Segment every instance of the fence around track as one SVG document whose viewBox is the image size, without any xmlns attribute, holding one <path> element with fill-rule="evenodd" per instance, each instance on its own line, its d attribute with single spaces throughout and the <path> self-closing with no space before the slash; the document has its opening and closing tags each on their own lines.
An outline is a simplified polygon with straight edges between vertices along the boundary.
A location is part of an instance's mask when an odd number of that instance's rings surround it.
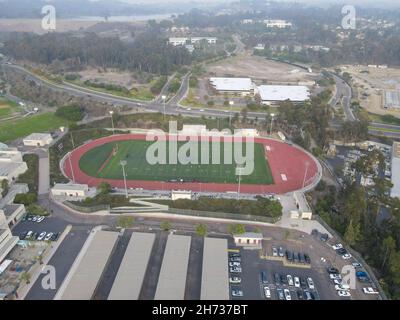
<svg viewBox="0 0 400 320">
<path fill-rule="evenodd" d="M 384 300 L 388 300 L 388 299 L 373 271 L 369 266 L 366 261 L 362 258 L 361 254 L 356 251 L 352 248 L 348 246 L 346 246 L 346 250 L 359 262 L 360 262 L 374 284 L 379 290 L 381 299 Z M 326 228 L 333 236 L 339 240 L 342 237 L 331 227 L 318 215 L 313 214 L 313 218 Z"/>
<path fill-rule="evenodd" d="M 261 222 L 274 224 L 280 220 L 280 217 L 268 217 L 249 215 L 237 214 L 233 213 L 217 212 L 202 211 L 186 209 L 169 208 L 167 212 L 172 214 L 183 215 L 214 218 L 223 219 L 240 220 L 252 222 Z"/>
</svg>

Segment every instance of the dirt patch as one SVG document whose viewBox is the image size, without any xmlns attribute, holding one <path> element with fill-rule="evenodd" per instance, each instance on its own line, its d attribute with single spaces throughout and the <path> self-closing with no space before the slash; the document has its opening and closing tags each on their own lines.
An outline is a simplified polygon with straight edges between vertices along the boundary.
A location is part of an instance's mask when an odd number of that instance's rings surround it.
<svg viewBox="0 0 400 320">
<path fill-rule="evenodd" d="M 127 72 L 109 69 L 105 72 L 101 72 L 97 69 L 90 68 L 86 70 L 79 72 L 81 79 L 79 79 L 83 82 L 87 80 L 105 83 L 110 83 L 122 86 L 128 89 L 132 89 L 134 87 L 145 87 L 147 84 L 142 84 L 136 81 L 136 80 L 130 72 Z"/>
</svg>

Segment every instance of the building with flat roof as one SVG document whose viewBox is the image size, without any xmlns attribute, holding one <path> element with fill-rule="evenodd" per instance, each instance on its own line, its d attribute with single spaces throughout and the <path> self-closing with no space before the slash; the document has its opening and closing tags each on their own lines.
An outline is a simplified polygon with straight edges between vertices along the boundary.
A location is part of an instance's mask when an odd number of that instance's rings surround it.
<svg viewBox="0 0 400 320">
<path fill-rule="evenodd" d="M 0 210 L 0 263 L 4 260 L 7 255 L 15 246 L 19 240 L 19 237 L 15 236 L 13 236 L 9 227 L 7 223 L 7 218 L 4 213 L 4 211 Z"/>
<path fill-rule="evenodd" d="M 174 46 L 186 45 L 189 39 L 186 37 L 173 37 L 169 38 L 169 44 L 170 44 Z"/>
<path fill-rule="evenodd" d="M 17 179 L 19 175 L 23 174 L 24 173 L 28 170 L 27 164 L 24 162 L 0 162 L 0 181 L 4 180 L 8 180 L 9 184 L 10 183 Z"/>
<path fill-rule="evenodd" d="M 310 93 L 309 89 L 305 86 L 295 86 L 273 85 L 262 85 L 257 87 L 257 90 L 261 98 L 262 104 L 270 104 L 284 101 L 289 100 L 293 102 L 302 102 L 306 101 L 310 99 Z"/>
<path fill-rule="evenodd" d="M 3 148 L 5 149 L 0 149 L 0 163 L 9 162 L 22 162 L 23 160 L 22 153 L 16 148 Z"/>
<path fill-rule="evenodd" d="M 65 184 L 57 183 L 59 184 L 55 184 L 53 188 L 51 188 L 51 192 L 52 196 L 57 196 L 73 198 L 84 198 L 88 196 L 89 189 L 88 185 L 84 184 L 73 184 L 71 183 Z"/>
<path fill-rule="evenodd" d="M 11 228 L 14 225 L 21 220 L 26 212 L 25 207 L 23 204 L 8 204 L 6 205 L 0 209 L 0 215 L 3 214 L 5 215 L 7 225 Z"/>
<path fill-rule="evenodd" d="M 395 142 L 393 143 L 392 152 L 392 162 L 391 171 L 392 169 L 391 176 L 391 181 L 393 185 L 392 189 L 391 190 L 391 197 L 399 197 L 400 199 L 400 142 Z"/>
<path fill-rule="evenodd" d="M 192 191 L 188 190 L 172 190 L 171 193 L 171 200 L 176 201 L 174 200 L 185 199 L 191 200 L 192 198 Z"/>
<path fill-rule="evenodd" d="M 119 233 L 117 232 L 98 230 L 91 234 L 83 247 L 81 252 L 78 256 L 66 277 L 55 298 L 58 300 L 88 300 L 92 299 L 100 279 L 106 267 L 117 241 Z"/>
<path fill-rule="evenodd" d="M 229 300 L 229 285 L 228 281 L 229 277 L 228 268 L 228 243 L 227 239 L 211 238 L 207 237 L 204 239 L 202 273 L 201 286 L 201 293 L 200 300 Z"/>
<path fill-rule="evenodd" d="M 156 291 L 155 296 L 155 300 L 183 300 L 185 294 L 187 270 L 188 266 L 191 241 L 191 237 L 188 236 L 169 234 L 165 250 Z"/>
<path fill-rule="evenodd" d="M 259 233 L 249 232 L 245 232 L 247 233 L 233 235 L 234 241 L 237 246 L 240 246 L 248 248 L 261 248 L 262 246 L 263 234 Z"/>
<path fill-rule="evenodd" d="M 254 95 L 254 84 L 250 78 L 233 78 L 215 77 L 211 77 L 210 82 L 211 86 L 217 91 L 221 93 L 229 93 L 245 95 Z"/>
<path fill-rule="evenodd" d="M 263 22 L 267 27 L 268 28 L 288 28 L 292 27 L 292 23 L 285 20 L 276 19 L 274 20 L 264 20 Z"/>
<path fill-rule="evenodd" d="M 42 147 L 51 144 L 51 143 L 53 140 L 51 134 L 47 133 L 33 133 L 23 139 L 23 142 L 25 146 Z"/>
<path fill-rule="evenodd" d="M 192 37 L 190 40 L 192 45 L 193 44 L 203 41 L 205 41 L 209 44 L 216 44 L 217 40 L 217 38 L 215 37 Z"/>
<path fill-rule="evenodd" d="M 133 232 L 122 261 L 107 300 L 138 300 L 140 294 L 148 264 L 151 254 L 155 239 L 155 234 L 151 233 L 141 233 Z"/>
<path fill-rule="evenodd" d="M 384 108 L 389 109 L 400 109 L 400 91 L 385 91 L 384 102 Z"/>
</svg>

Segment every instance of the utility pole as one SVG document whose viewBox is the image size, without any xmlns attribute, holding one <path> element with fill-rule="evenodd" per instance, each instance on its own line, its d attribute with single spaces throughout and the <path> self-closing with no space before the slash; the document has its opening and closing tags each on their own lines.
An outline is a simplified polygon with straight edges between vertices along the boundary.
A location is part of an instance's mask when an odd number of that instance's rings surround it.
<svg viewBox="0 0 400 320">
<path fill-rule="evenodd" d="M 75 149 L 75 145 L 73 137 L 72 132 L 70 132 L 71 141 L 73 149 Z"/>
<path fill-rule="evenodd" d="M 308 173 L 309 162 L 307 160 L 305 163 L 306 168 L 305 170 L 305 174 L 304 176 L 302 188 L 304 188 L 306 182 L 306 178 Z"/>
<path fill-rule="evenodd" d="M 114 112 L 115 111 L 111 110 L 109 112 L 111 119 L 113 134 L 114 136 L 115 134 L 115 130 L 114 126 L 113 117 Z"/>
<path fill-rule="evenodd" d="M 73 183 L 75 183 L 75 179 L 74 170 L 72 165 L 71 156 L 71 152 L 69 152 L 68 155 L 69 162 L 71 171 L 72 179 Z"/>
<path fill-rule="evenodd" d="M 166 98 L 168 98 L 164 95 L 162 95 L 163 105 L 163 118 L 165 122 L 166 107 Z"/>
<path fill-rule="evenodd" d="M 233 104 L 234 106 L 234 101 L 229 101 L 230 108 L 229 119 L 229 124 L 231 128 L 232 109 Z"/>
<path fill-rule="evenodd" d="M 272 135 L 273 120 L 275 115 L 274 113 L 273 113 L 271 113 L 271 117 L 270 132 L 271 137 Z"/>
<path fill-rule="evenodd" d="M 128 194 L 127 185 L 126 179 L 125 166 L 127 165 L 127 161 L 123 160 L 122 161 L 121 159 L 120 164 L 122 167 L 124 182 L 125 190 L 125 194 L 126 198 L 128 198 Z"/>
</svg>

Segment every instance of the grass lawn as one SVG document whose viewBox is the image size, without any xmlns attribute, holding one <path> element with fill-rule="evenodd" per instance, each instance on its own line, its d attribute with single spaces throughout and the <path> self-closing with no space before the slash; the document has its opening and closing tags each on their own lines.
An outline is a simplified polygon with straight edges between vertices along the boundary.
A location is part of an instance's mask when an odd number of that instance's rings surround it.
<svg viewBox="0 0 400 320">
<path fill-rule="evenodd" d="M 2 98 L 0 98 L 0 119 L 9 117 L 11 116 L 19 110 L 18 106 L 15 102 Z"/>
<path fill-rule="evenodd" d="M 55 129 L 59 127 L 68 125 L 68 121 L 64 119 L 60 118 L 49 112 L 15 120 L 6 122 L 0 123 L 0 141 L 5 143 L 9 142 L 18 138 L 24 137 L 32 133 L 37 132 L 44 132 Z"/>
<path fill-rule="evenodd" d="M 238 178 L 235 174 L 236 164 L 223 164 L 223 154 L 224 147 L 222 141 L 220 147 L 221 153 L 220 160 L 220 164 L 201 164 L 197 165 L 189 164 L 185 165 L 181 164 L 158 164 L 152 165 L 147 162 L 146 157 L 146 150 L 153 142 L 142 141 L 138 140 L 132 140 L 119 142 L 117 154 L 110 157 L 116 143 L 110 143 L 99 146 L 87 152 L 81 159 L 79 164 L 82 170 L 87 174 L 94 177 L 116 179 L 123 179 L 122 171 L 120 161 L 127 160 L 126 172 L 128 180 L 168 181 L 178 179 L 183 179 L 187 181 L 195 180 L 199 182 L 210 183 L 238 183 Z M 262 144 L 255 144 L 255 164 L 253 174 L 241 177 L 241 183 L 246 184 L 273 184 L 273 179 L 272 174 L 264 154 L 264 148 Z M 179 142 L 178 148 L 182 146 L 186 142 Z M 201 147 L 199 144 L 199 156 L 202 152 Z M 211 161 L 211 145 L 210 147 L 210 163 Z"/>
</svg>

